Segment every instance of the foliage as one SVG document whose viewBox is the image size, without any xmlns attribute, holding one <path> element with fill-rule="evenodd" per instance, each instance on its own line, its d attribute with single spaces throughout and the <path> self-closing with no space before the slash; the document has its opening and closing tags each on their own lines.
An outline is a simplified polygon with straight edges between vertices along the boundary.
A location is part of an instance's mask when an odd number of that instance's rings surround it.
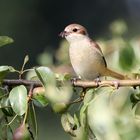
<svg viewBox="0 0 140 140">
<path fill-rule="evenodd" d="M 13 39 L 7 36 L 0 36 L 0 47 L 1 47 L 8 44 L 13 43 Z"/>
<path fill-rule="evenodd" d="M 139 139 L 140 135 L 140 125 L 139 121 L 140 109 L 140 92 L 139 87 L 133 88 L 129 87 L 116 89 L 111 86 L 86 89 L 73 88 L 70 81 L 72 74 L 65 73 L 62 71 L 71 72 L 68 65 L 68 55 L 65 55 L 66 47 L 66 42 L 62 42 L 61 46 L 56 55 L 57 60 L 59 64 L 65 65 L 65 70 L 63 66 L 59 67 L 51 66 L 53 61 L 51 60 L 52 56 L 42 54 L 38 60 L 45 62 L 43 59 L 49 58 L 47 65 L 49 64 L 50 68 L 46 66 L 35 67 L 31 69 L 25 69 L 25 65 L 29 60 L 28 56 L 25 57 L 21 70 L 17 70 L 11 66 L 0 66 L 0 79 L 1 83 L 0 92 L 1 122 L 0 131 L 0 139 L 5 139 L 24 140 L 33 139 L 38 140 L 38 130 L 35 110 L 33 106 L 45 107 L 46 109 L 49 105 L 55 113 L 61 115 L 61 123 L 63 128 L 66 133 L 70 134 L 73 140 L 126 140 Z M 129 73 L 134 78 L 139 77 L 139 66 L 140 62 L 139 55 L 140 50 L 137 38 L 127 39 L 124 36 L 127 31 L 127 27 L 122 20 L 115 22 L 110 26 L 112 37 L 110 40 L 100 39 L 98 41 L 101 46 L 104 46 L 103 50 L 109 66 L 120 71 Z M 27 80 L 32 80 L 32 84 L 28 85 L 3 85 L 4 78 L 10 73 L 17 73 L 20 82 L 24 74 L 27 73 L 28 77 Z M 0 46 L 5 45 L 12 42 L 10 38 L 0 37 Z M 42 86 L 37 87 L 33 86 L 35 81 L 41 81 Z M 77 104 L 79 109 L 72 109 Z"/>
</svg>

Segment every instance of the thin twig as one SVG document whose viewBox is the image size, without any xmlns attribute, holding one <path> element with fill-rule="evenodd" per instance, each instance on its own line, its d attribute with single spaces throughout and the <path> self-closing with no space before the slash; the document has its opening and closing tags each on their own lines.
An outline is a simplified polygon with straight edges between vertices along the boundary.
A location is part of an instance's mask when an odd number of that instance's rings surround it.
<svg viewBox="0 0 140 140">
<path fill-rule="evenodd" d="M 135 80 L 104 80 L 98 83 L 98 86 L 96 82 L 97 81 L 86 81 L 78 80 L 73 83 L 74 86 L 77 87 L 89 88 L 96 87 L 100 87 L 101 85 L 101 87 L 116 86 L 116 82 L 117 83 L 119 87 L 132 86 L 132 87 L 135 86 L 140 86 L 140 78 L 139 80 L 133 79 Z"/>
<path fill-rule="evenodd" d="M 97 81 L 86 81 L 78 80 L 73 82 L 73 86 L 77 87 L 88 88 L 96 87 L 100 86 L 104 87 L 111 86 L 115 86 L 117 82 L 118 84 L 119 88 L 120 87 L 124 86 L 122 87 L 127 86 L 140 86 L 140 79 L 136 80 L 138 79 L 134 79 L 132 80 L 104 80 L 98 83 L 98 86 L 96 82 Z M 4 79 L 2 83 L 3 85 L 12 86 L 22 85 L 29 86 L 34 85 L 34 87 L 42 87 L 42 85 L 40 81 L 25 80 L 21 79 Z"/>
<path fill-rule="evenodd" d="M 42 85 L 40 81 L 27 80 L 21 79 L 4 79 L 2 83 L 3 85 L 14 86 L 22 85 L 29 86 L 34 85 L 34 87 L 42 87 Z"/>
<path fill-rule="evenodd" d="M 31 84 L 30 87 L 28 97 L 28 102 L 31 100 L 33 93 L 34 84 Z"/>
</svg>

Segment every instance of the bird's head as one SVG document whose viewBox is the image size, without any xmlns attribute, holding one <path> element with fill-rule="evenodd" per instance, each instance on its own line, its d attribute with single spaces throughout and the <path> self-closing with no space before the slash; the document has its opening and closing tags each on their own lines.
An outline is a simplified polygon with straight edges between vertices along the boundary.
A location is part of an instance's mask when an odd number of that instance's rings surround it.
<svg viewBox="0 0 140 140">
<path fill-rule="evenodd" d="M 88 34 L 86 28 L 81 25 L 77 24 L 71 24 L 67 26 L 64 30 L 64 32 L 63 30 L 60 34 L 61 37 L 65 37 L 69 42 L 77 41 L 82 39 L 88 36 Z"/>
</svg>

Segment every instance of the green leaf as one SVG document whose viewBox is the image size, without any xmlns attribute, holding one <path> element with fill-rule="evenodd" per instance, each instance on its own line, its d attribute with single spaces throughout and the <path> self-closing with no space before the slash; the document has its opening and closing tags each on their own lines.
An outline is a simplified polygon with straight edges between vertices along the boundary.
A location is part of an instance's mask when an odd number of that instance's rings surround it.
<svg viewBox="0 0 140 140">
<path fill-rule="evenodd" d="M 8 44 L 13 43 L 15 41 L 13 39 L 7 36 L 0 36 L 0 47 L 1 47 Z"/>
<path fill-rule="evenodd" d="M 0 66 L 0 72 L 7 71 L 9 71 L 9 66 Z"/>
<path fill-rule="evenodd" d="M 69 105 L 65 103 L 54 103 L 50 105 L 53 107 L 52 108 L 55 113 L 62 113 L 66 112 L 67 108 L 68 110 Z"/>
<path fill-rule="evenodd" d="M 78 119 L 77 114 L 74 114 L 74 120 L 77 127 L 80 127 L 79 118 Z"/>
<path fill-rule="evenodd" d="M 84 105 L 83 105 L 80 111 L 80 123 L 82 127 L 85 127 L 87 124 L 87 110 L 88 104 Z"/>
<path fill-rule="evenodd" d="M 79 128 L 74 131 L 76 136 L 76 137 L 72 139 L 77 140 L 95 140 L 90 138 L 92 137 L 89 138 L 88 133 L 88 129 L 85 128 L 81 126 Z"/>
<path fill-rule="evenodd" d="M 89 89 L 86 93 L 86 94 L 84 98 L 84 105 L 88 104 L 94 97 L 95 96 L 94 91 L 96 90 L 92 89 Z"/>
<path fill-rule="evenodd" d="M 37 62 L 41 65 L 46 66 L 54 64 L 53 63 L 53 58 L 52 54 L 51 54 L 46 51 L 42 52 L 44 53 L 39 54 L 39 56 L 37 58 Z"/>
<path fill-rule="evenodd" d="M 59 74 L 57 73 L 55 74 L 57 81 L 62 81 L 60 82 L 67 81 L 71 80 L 72 76 L 71 75 L 67 73 L 63 74 Z"/>
<path fill-rule="evenodd" d="M 29 122 L 30 124 L 29 125 L 31 130 L 33 130 L 34 139 L 37 140 L 38 138 L 38 126 L 37 121 L 36 114 L 34 106 L 34 104 L 32 101 L 29 108 Z"/>
<path fill-rule="evenodd" d="M 10 66 L 8 66 L 9 68 L 9 72 L 17 72 L 17 71 L 14 67 Z"/>
<path fill-rule="evenodd" d="M 4 96 L 1 100 L 0 104 L 1 106 L 2 112 L 7 116 L 13 116 L 14 114 L 13 109 L 11 107 L 9 100 L 9 98 L 5 97 Z"/>
<path fill-rule="evenodd" d="M 110 29 L 113 34 L 116 35 L 120 35 L 124 34 L 127 30 L 127 26 L 125 22 L 122 20 L 117 20 L 115 21 L 110 25 Z"/>
<path fill-rule="evenodd" d="M 62 103 L 66 104 L 70 102 L 68 101 L 70 101 L 73 94 L 72 89 L 73 88 L 69 85 L 65 85 L 67 86 L 64 86 L 60 88 L 58 88 L 54 86 L 48 86 L 46 89 L 46 94 L 45 94 L 47 98 L 51 104 Z"/>
<path fill-rule="evenodd" d="M 16 71 L 13 67 L 9 66 L 0 66 L 0 80 L 1 80 L 10 72 L 15 72 Z"/>
<path fill-rule="evenodd" d="M 36 100 L 44 107 L 48 105 L 48 101 L 44 95 L 39 95 L 39 94 L 33 97 L 35 100 Z"/>
<path fill-rule="evenodd" d="M 9 66 L 0 66 L 0 80 L 2 80 L 9 72 Z"/>
<path fill-rule="evenodd" d="M 39 67 L 35 69 L 35 71 L 38 77 L 44 86 L 45 88 L 45 96 L 51 105 L 54 111 L 57 112 L 61 113 L 67 110 L 68 106 L 69 108 L 68 104 L 72 96 L 72 87 L 69 85 L 64 85 L 61 87 L 57 88 L 56 85 L 56 81 L 54 73 L 47 67 Z"/>
<path fill-rule="evenodd" d="M 134 108 L 136 104 L 140 101 L 140 93 L 134 93 L 130 95 L 130 100 L 132 104 L 132 108 Z"/>
<path fill-rule="evenodd" d="M 86 127 L 87 125 L 87 109 L 90 103 L 90 101 L 91 103 L 93 99 L 94 101 L 94 95 L 95 97 L 94 90 L 95 89 L 89 89 L 86 93 L 84 100 L 84 104 L 81 108 L 80 111 L 80 123 L 82 127 Z"/>
<path fill-rule="evenodd" d="M 55 85 L 56 83 L 55 76 L 53 72 L 52 72 L 50 68 L 42 66 L 41 67 L 35 68 L 35 71 L 39 79 L 46 88 L 48 85 Z"/>
<path fill-rule="evenodd" d="M 48 101 L 45 95 L 45 88 L 43 87 L 36 87 L 38 88 L 34 88 L 33 93 L 33 98 L 36 100 L 44 107 L 48 105 Z"/>
<path fill-rule="evenodd" d="M 1 86 L 0 89 L 0 101 L 6 93 L 5 88 L 4 90 Z"/>
<path fill-rule="evenodd" d="M 136 105 L 135 114 L 138 119 L 140 119 L 140 103 L 139 101 Z"/>
<path fill-rule="evenodd" d="M 66 132 L 70 134 L 71 136 L 76 137 L 74 130 L 75 124 L 73 117 L 68 113 L 64 114 L 61 116 L 61 123 L 63 127 L 63 128 L 65 131 Z"/>
<path fill-rule="evenodd" d="M 8 128 L 6 124 L 7 123 L 9 122 L 7 117 L 6 116 L 2 117 L 1 115 L 0 125 L 1 123 L 0 128 L 0 139 L 2 140 L 6 139 L 4 140 L 12 140 L 12 134 L 13 136 L 10 125 Z"/>
<path fill-rule="evenodd" d="M 135 56 L 133 48 L 129 45 L 131 44 L 127 44 L 127 46 L 123 48 L 120 52 L 119 57 L 119 63 L 122 69 L 129 71 L 134 65 L 135 60 Z"/>
<path fill-rule="evenodd" d="M 13 109 L 16 114 L 21 116 L 22 115 L 27 111 L 27 102 L 28 104 L 27 99 L 27 88 L 26 90 L 25 86 L 21 85 L 19 86 L 18 86 L 14 88 L 10 91 L 9 98 L 11 105 Z"/>
<path fill-rule="evenodd" d="M 24 66 L 29 60 L 29 56 L 27 54 L 24 59 Z"/>
</svg>

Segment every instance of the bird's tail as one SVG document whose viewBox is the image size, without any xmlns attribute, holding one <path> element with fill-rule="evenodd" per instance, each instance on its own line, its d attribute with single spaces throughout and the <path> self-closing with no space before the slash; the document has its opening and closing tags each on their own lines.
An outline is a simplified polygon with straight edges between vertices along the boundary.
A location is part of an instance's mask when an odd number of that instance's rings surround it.
<svg viewBox="0 0 140 140">
<path fill-rule="evenodd" d="M 105 76 L 110 76 L 114 78 L 122 80 L 127 79 L 131 79 L 129 78 L 125 75 L 118 73 L 109 69 L 106 69 Z"/>
</svg>

